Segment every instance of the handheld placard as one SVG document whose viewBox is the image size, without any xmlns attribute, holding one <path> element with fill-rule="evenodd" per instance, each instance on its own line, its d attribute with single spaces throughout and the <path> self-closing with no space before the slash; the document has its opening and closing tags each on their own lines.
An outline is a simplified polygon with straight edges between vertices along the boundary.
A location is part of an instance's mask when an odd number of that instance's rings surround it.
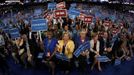
<svg viewBox="0 0 134 75">
<path fill-rule="evenodd" d="M 48 27 L 47 25 L 47 21 L 44 19 L 34 19 L 36 20 L 32 20 L 32 22 L 31 26 L 32 32 L 45 31 L 47 31 Z"/>
<path fill-rule="evenodd" d="M 12 39 L 16 39 L 16 38 L 20 37 L 20 34 L 18 29 L 17 28 L 14 28 L 9 30 L 10 32 L 10 34 Z"/>
<path fill-rule="evenodd" d="M 85 50 L 90 48 L 90 42 L 88 41 L 84 43 L 78 47 L 74 53 L 74 54 L 77 58 L 81 53 L 82 52 Z"/>
<path fill-rule="evenodd" d="M 116 66 L 121 64 L 121 60 L 119 59 L 115 59 L 115 61 L 114 65 Z"/>
<path fill-rule="evenodd" d="M 97 60 L 101 62 L 107 62 L 111 60 L 106 56 L 99 56 L 98 55 Z"/>
<path fill-rule="evenodd" d="M 63 54 L 61 54 L 57 52 L 55 55 L 56 55 L 56 58 L 64 61 L 69 61 L 69 59 Z"/>
</svg>

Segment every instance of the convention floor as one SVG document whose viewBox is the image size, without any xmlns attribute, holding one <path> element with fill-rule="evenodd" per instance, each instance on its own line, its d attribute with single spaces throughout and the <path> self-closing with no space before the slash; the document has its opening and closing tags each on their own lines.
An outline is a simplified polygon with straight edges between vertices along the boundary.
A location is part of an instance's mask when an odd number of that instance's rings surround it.
<svg viewBox="0 0 134 75">
<path fill-rule="evenodd" d="M 134 58 L 130 61 L 126 61 L 122 63 L 123 64 L 116 66 L 106 64 L 104 68 L 103 66 L 103 70 L 104 71 L 100 72 L 96 69 L 95 68 L 92 72 L 89 68 L 89 66 L 87 66 L 87 70 L 84 74 L 83 72 L 82 75 L 134 75 Z M 50 73 L 47 67 L 40 65 L 39 67 L 35 68 L 26 68 L 28 69 L 23 68 L 18 64 L 14 64 L 13 60 L 11 59 L 9 59 L 8 62 L 9 67 L 10 71 L 9 70 L 9 75 L 50 75 Z M 75 68 L 76 69 L 72 70 L 70 75 L 78 75 L 81 73 Z M 55 71 L 57 72 L 56 75 L 63 75 L 63 73 L 58 69 Z M 0 75 L 2 75 L 1 72 Z"/>
</svg>

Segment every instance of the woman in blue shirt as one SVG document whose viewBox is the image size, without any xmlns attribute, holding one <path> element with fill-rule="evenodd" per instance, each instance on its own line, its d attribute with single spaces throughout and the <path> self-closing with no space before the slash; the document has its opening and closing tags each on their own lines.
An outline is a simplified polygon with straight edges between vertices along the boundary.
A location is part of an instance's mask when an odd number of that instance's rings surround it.
<svg viewBox="0 0 134 75">
<path fill-rule="evenodd" d="M 54 61 L 55 59 L 54 54 L 56 50 L 55 50 L 57 42 L 57 39 L 53 38 L 53 34 L 52 31 L 48 31 L 47 33 L 47 37 L 45 38 L 43 42 L 44 44 L 44 53 L 45 63 L 50 67 L 52 71 L 52 75 L 54 75 L 55 65 Z"/>
</svg>

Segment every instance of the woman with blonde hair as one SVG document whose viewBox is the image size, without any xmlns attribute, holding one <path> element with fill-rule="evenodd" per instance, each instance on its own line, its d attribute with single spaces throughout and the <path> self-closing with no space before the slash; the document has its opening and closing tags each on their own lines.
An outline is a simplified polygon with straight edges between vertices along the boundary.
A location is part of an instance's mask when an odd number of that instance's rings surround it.
<svg viewBox="0 0 134 75">
<path fill-rule="evenodd" d="M 66 33 L 63 33 L 62 40 L 59 40 L 57 46 L 57 52 L 61 53 L 59 54 L 64 54 L 67 58 L 69 61 L 59 61 L 60 65 L 61 68 L 62 66 L 62 68 L 65 72 L 67 75 L 69 72 L 69 71 L 71 68 L 72 61 L 71 61 L 73 57 L 73 53 L 75 46 L 74 42 L 70 39 L 70 34 L 68 32 L 64 32 Z"/>
<path fill-rule="evenodd" d="M 100 49 L 100 43 L 98 39 L 98 33 L 93 33 L 92 36 L 92 38 L 90 42 L 90 52 L 91 50 L 90 55 L 92 60 L 93 58 L 93 63 L 91 67 L 91 69 L 92 71 L 94 67 L 97 63 L 99 71 L 101 71 L 102 70 L 100 64 L 101 63 L 97 60 L 97 56 L 100 56 L 99 51 L 100 51 L 99 47 Z"/>
</svg>

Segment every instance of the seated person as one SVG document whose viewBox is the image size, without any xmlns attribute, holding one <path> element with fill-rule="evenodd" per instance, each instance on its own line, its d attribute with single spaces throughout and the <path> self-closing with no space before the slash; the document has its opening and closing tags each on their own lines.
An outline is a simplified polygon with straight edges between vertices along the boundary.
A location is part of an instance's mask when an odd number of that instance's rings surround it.
<svg viewBox="0 0 134 75">
<path fill-rule="evenodd" d="M 62 70 L 65 70 L 65 73 L 68 74 L 70 69 L 71 69 L 72 62 L 73 54 L 75 46 L 74 43 L 70 38 L 70 34 L 68 32 L 64 32 L 66 33 L 63 33 L 62 40 L 59 40 L 57 46 L 57 52 L 61 53 L 59 54 L 63 54 L 70 60 L 68 61 L 59 61 L 60 64 L 62 68 Z"/>
<path fill-rule="evenodd" d="M 102 38 L 101 36 L 99 40 L 100 42 L 100 55 L 105 55 L 109 57 L 111 60 L 112 58 L 112 51 L 110 39 L 108 36 L 108 33 L 106 32 L 104 32 L 102 36 Z"/>
<path fill-rule="evenodd" d="M 101 71 L 102 71 L 100 64 L 101 63 L 97 60 L 97 56 L 100 56 L 100 52 L 99 54 L 100 48 L 100 43 L 98 39 L 98 34 L 97 33 L 93 33 L 92 38 L 92 40 L 90 42 L 90 49 L 91 53 L 90 54 L 92 60 L 93 58 L 93 63 L 91 67 L 91 69 L 92 71 L 94 67 L 97 63 L 97 66 L 100 72 Z"/>
<path fill-rule="evenodd" d="M 79 67 L 80 70 L 84 70 L 86 67 L 87 62 L 89 62 L 89 50 L 86 50 L 81 53 L 81 55 L 78 57 Z M 79 36 L 75 39 L 76 50 L 78 47 L 84 43 L 90 40 L 88 39 L 88 37 L 86 36 L 87 32 L 85 30 L 81 30 Z M 86 62 L 86 61 L 88 61 Z"/>
<path fill-rule="evenodd" d="M 52 70 L 52 75 L 56 74 L 54 73 L 55 69 L 55 59 L 54 55 L 57 42 L 57 39 L 53 38 L 53 32 L 51 31 L 47 31 L 47 37 L 45 38 L 43 44 L 44 42 L 44 55 L 45 63 L 47 64 L 48 61 L 48 65 Z"/>
</svg>

